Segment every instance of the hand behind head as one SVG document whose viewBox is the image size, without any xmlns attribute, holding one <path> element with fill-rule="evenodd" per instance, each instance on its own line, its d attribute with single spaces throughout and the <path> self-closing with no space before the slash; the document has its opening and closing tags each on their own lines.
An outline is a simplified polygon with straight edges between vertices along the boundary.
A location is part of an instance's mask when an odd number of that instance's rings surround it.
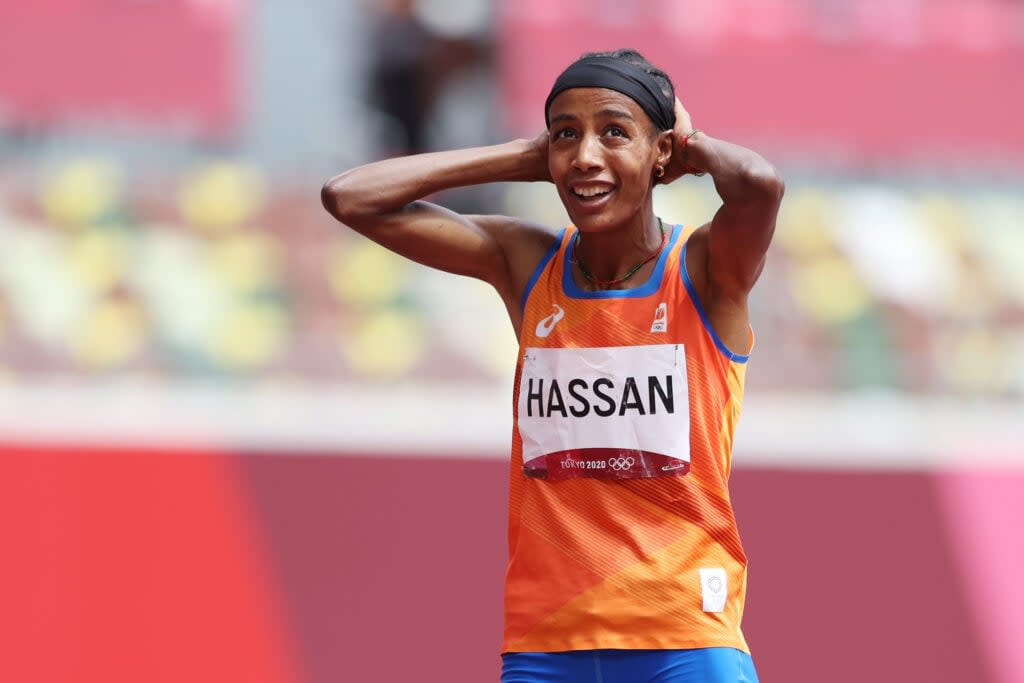
<svg viewBox="0 0 1024 683">
<path fill-rule="evenodd" d="M 540 134 L 530 141 L 530 145 L 532 153 L 529 162 L 529 168 L 527 172 L 529 180 L 553 182 L 548 164 L 549 136 L 549 130 L 544 130 Z"/>
<path fill-rule="evenodd" d="M 687 135 L 693 131 L 693 125 L 689 114 L 682 105 L 680 99 L 676 97 L 674 107 L 676 121 L 672 133 L 672 141 L 673 147 L 671 159 L 665 169 L 665 173 L 657 182 L 667 184 L 690 172 L 684 160 L 684 147 Z"/>
</svg>

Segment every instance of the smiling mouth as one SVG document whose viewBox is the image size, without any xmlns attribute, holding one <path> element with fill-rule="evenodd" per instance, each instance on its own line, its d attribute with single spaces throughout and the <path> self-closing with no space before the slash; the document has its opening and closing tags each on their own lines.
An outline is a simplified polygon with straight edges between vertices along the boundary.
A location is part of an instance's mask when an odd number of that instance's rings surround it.
<svg viewBox="0 0 1024 683">
<path fill-rule="evenodd" d="M 576 188 L 571 190 L 574 197 L 579 200 L 584 202 L 591 201 L 597 201 L 611 193 L 615 189 L 611 187 L 589 187 L 587 188 Z"/>
</svg>

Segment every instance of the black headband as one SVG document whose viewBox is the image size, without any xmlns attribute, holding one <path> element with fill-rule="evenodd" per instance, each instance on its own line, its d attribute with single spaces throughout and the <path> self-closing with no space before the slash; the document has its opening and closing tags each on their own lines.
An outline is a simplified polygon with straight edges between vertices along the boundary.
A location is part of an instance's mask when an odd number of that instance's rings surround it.
<svg viewBox="0 0 1024 683">
<path fill-rule="evenodd" d="M 619 92 L 633 99 L 645 112 L 660 131 L 673 129 L 675 122 L 674 102 L 670 102 L 653 77 L 640 67 L 618 58 L 596 56 L 584 58 L 570 65 L 556 80 L 545 103 L 545 120 L 548 124 L 548 113 L 551 103 L 557 95 L 566 90 L 576 88 L 605 88 Z"/>
</svg>

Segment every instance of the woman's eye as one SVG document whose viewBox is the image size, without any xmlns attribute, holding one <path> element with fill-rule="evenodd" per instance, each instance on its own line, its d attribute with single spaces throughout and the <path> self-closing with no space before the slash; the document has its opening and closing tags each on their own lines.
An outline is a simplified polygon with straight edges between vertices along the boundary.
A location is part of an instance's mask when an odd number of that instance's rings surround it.
<svg viewBox="0 0 1024 683">
<path fill-rule="evenodd" d="M 617 126 L 613 126 L 607 129 L 607 134 L 611 136 L 620 137 L 626 137 L 625 131 L 621 128 Z"/>
<path fill-rule="evenodd" d="M 553 138 L 557 140 L 576 136 L 573 130 L 568 128 L 559 130 L 554 133 Z"/>
</svg>

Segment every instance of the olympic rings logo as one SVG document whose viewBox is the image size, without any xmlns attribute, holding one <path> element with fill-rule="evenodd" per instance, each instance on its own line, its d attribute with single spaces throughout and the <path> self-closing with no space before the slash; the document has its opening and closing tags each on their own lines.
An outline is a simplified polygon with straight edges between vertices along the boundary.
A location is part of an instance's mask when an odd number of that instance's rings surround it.
<svg viewBox="0 0 1024 683">
<path fill-rule="evenodd" d="M 632 467 L 635 463 L 634 457 L 615 457 L 608 460 L 608 464 L 613 470 L 620 471 L 626 470 Z"/>
</svg>

